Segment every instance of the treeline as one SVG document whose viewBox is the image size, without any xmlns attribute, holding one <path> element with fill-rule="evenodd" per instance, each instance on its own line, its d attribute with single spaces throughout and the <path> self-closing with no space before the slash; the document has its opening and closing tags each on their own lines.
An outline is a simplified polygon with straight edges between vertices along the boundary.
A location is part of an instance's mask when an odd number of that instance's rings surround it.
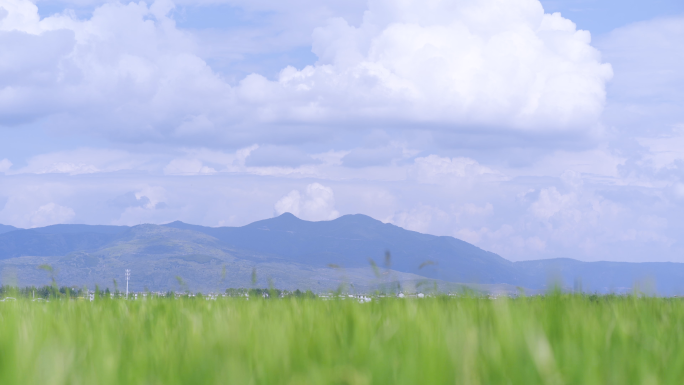
<svg viewBox="0 0 684 385">
<path fill-rule="evenodd" d="M 22 288 L 3 284 L 0 288 L 0 297 L 4 298 L 8 297 L 19 298 L 40 298 L 45 299 L 65 297 L 65 298 L 78 297 L 82 297 L 93 294 L 98 297 L 109 298 L 114 298 L 125 297 L 125 293 L 118 290 L 111 291 L 107 287 L 104 291 L 97 287 L 95 291 L 89 290 L 85 287 L 81 288 L 74 286 L 70 287 L 66 286 L 58 287 L 54 285 L 51 286 L 47 285 L 38 287 L 34 286 L 28 286 Z"/>
<path fill-rule="evenodd" d="M 266 289 L 254 288 L 250 289 L 244 288 L 229 288 L 225 290 L 225 295 L 232 297 L 243 297 L 247 296 L 252 297 L 277 298 L 289 297 L 308 298 L 316 298 L 316 295 L 310 290 L 303 292 L 298 289 L 294 291 L 275 289 Z"/>
<path fill-rule="evenodd" d="M 93 291 L 86 288 L 79 288 L 75 286 L 70 287 L 66 286 L 58 287 L 54 285 L 50 286 L 48 285 L 39 287 L 33 286 L 28 286 L 22 288 L 3 284 L 0 288 L 0 297 L 5 298 L 9 297 L 18 298 L 39 299 L 84 297 L 92 294 L 96 298 L 122 298 L 127 295 L 117 289 L 110 291 L 109 287 L 103 290 L 98 287 Z M 284 298 L 288 297 L 305 298 L 316 298 L 317 296 L 311 290 L 301 291 L 298 289 L 294 291 L 275 289 L 247 288 L 227 288 L 224 293 L 225 296 L 234 297 L 241 297 Z M 172 297 L 197 297 L 201 298 L 207 296 L 199 292 L 193 294 L 188 291 L 181 293 L 177 293 L 173 291 L 168 291 L 161 293 L 151 293 L 146 291 L 144 294 L 151 294 L 155 296 Z M 137 294 L 132 292 L 128 296 L 134 296 Z"/>
<path fill-rule="evenodd" d="M 83 288 L 62 286 L 63 287 L 51 286 L 43 286 L 39 287 L 33 286 L 28 286 L 23 288 L 7 285 L 2 285 L 0 288 L 0 297 L 27 298 L 41 298 L 46 299 L 58 297 L 77 297 L 84 296 L 87 289 Z"/>
</svg>

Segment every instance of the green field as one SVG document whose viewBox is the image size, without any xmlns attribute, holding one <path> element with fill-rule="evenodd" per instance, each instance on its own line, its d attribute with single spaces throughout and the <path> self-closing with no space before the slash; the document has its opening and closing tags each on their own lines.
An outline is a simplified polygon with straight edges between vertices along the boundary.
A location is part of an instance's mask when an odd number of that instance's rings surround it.
<svg viewBox="0 0 684 385">
<path fill-rule="evenodd" d="M 681 384 L 684 378 L 684 301 L 674 298 L 603 297 L 557 294 L 544 297 L 500 299 L 441 297 L 417 299 L 377 298 L 366 304 L 352 300 L 220 298 L 215 301 L 195 298 L 177 299 L 166 298 L 131 301 L 116 299 L 81 300 L 54 299 L 48 303 L 23 300 L 0 302 L 0 384 Z"/>
</svg>

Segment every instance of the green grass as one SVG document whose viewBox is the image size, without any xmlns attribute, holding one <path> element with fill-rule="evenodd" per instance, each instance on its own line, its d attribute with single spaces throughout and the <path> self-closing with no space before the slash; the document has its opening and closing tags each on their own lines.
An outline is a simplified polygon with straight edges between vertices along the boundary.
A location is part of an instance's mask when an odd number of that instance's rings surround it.
<svg viewBox="0 0 684 385">
<path fill-rule="evenodd" d="M 0 384 L 533 384 L 681 384 L 684 377 L 684 302 L 678 299 L 555 295 L 551 296 L 496 300 L 472 298 L 378 299 L 362 304 L 349 300 L 296 299 L 264 300 L 229 298 L 210 301 L 201 299 L 107 300 L 54 300 L 46 304 L 24 300 L 0 303 Z"/>
</svg>

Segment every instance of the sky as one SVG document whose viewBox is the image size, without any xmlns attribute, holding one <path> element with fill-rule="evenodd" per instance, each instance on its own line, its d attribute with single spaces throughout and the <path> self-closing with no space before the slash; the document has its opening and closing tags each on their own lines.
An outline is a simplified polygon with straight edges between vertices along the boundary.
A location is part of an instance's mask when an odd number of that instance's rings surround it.
<svg viewBox="0 0 684 385">
<path fill-rule="evenodd" d="M 64 223 L 131 225 L 180 221 L 207 226 L 240 226 L 287 212 L 307 220 L 319 221 L 359 213 L 418 232 L 456 237 L 512 260 L 571 258 L 587 261 L 684 261 L 684 21 L 684 2 L 677 0 L 636 1 L 632 0 L 326 0 L 161 0 L 146 2 L 82 0 L 0 0 L 0 223 L 25 228 Z"/>
</svg>

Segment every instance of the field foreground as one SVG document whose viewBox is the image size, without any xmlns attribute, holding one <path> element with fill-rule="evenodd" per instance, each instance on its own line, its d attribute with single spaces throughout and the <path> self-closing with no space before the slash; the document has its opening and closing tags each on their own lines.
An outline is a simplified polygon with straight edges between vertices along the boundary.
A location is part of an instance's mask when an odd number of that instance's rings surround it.
<svg viewBox="0 0 684 385">
<path fill-rule="evenodd" d="M 23 300 L 0 303 L 0 384 L 454 384 L 681 384 L 684 373 L 684 301 L 675 298 L 597 297 L 562 295 L 496 300 L 477 298 L 374 299 L 370 304 L 347 300 L 294 299 L 266 300 L 223 298 L 213 301 L 201 299 L 99 300 L 54 300 L 48 303 Z"/>
</svg>

